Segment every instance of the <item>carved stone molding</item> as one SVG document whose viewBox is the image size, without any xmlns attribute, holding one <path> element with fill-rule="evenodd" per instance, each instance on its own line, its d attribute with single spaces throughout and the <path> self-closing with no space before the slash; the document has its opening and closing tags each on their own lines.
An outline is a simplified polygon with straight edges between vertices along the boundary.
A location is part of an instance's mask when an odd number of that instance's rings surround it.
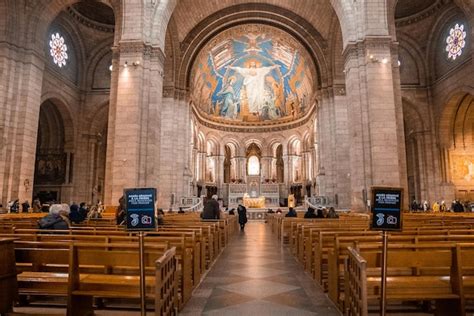
<svg viewBox="0 0 474 316">
<path fill-rule="evenodd" d="M 67 10 L 68 14 L 72 17 L 77 21 L 86 26 L 102 32 L 111 33 L 115 32 L 115 26 L 101 23 L 92 20 L 82 15 L 73 8 L 68 6 Z"/>
<path fill-rule="evenodd" d="M 416 23 L 434 14 L 443 7 L 444 4 L 443 1 L 437 1 L 436 3 L 419 13 L 415 15 L 403 18 L 397 19 L 395 22 L 396 27 L 400 27 L 409 25 L 415 23 Z"/>
<path fill-rule="evenodd" d="M 121 41 L 118 48 L 119 52 L 125 54 L 141 54 L 146 57 L 153 59 L 157 59 L 162 66 L 165 60 L 165 55 L 163 51 L 160 47 L 148 45 L 141 41 Z"/>
</svg>

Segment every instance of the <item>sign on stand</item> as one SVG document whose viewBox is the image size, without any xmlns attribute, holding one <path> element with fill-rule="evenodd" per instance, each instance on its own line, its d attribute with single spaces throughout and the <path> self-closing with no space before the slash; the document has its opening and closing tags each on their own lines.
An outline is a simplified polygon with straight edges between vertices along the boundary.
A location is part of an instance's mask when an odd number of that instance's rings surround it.
<svg viewBox="0 0 474 316">
<path fill-rule="evenodd" d="M 387 268 L 388 236 L 387 231 L 402 231 L 402 222 L 403 188 L 376 187 L 372 187 L 372 198 L 371 209 L 372 217 L 371 230 L 383 231 L 383 244 L 381 266 L 381 287 L 380 310 L 380 315 L 385 316 L 386 312 L 386 286 Z"/>
<path fill-rule="evenodd" d="M 402 213 L 403 197 L 402 199 L 403 189 L 399 188 L 392 188 L 374 187 L 372 190 L 372 204 L 371 202 L 372 222 L 371 229 L 382 231 L 386 230 L 395 231 L 400 231 L 402 228 Z"/>
<path fill-rule="evenodd" d="M 156 229 L 155 212 L 155 203 L 157 190 L 154 188 L 135 188 L 133 189 L 125 189 L 124 194 L 126 205 L 127 213 L 126 217 L 127 221 L 127 229 L 137 231 L 139 232 L 139 254 L 140 260 L 139 264 L 140 268 L 140 286 L 141 308 L 141 315 L 146 316 L 146 304 L 145 297 L 146 299 L 144 252 L 144 231 Z"/>
<path fill-rule="evenodd" d="M 155 216 L 156 189 L 152 188 L 136 188 L 132 189 L 124 189 L 127 211 L 127 230 L 152 230 L 156 229 Z"/>
</svg>

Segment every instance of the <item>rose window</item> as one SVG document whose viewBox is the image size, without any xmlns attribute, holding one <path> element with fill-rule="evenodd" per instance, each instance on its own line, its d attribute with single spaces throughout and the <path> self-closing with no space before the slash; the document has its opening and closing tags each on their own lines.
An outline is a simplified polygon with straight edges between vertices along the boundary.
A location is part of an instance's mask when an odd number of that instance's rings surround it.
<svg viewBox="0 0 474 316">
<path fill-rule="evenodd" d="M 466 40 L 466 33 L 464 30 L 464 25 L 457 24 L 452 28 L 451 28 L 450 32 L 446 40 L 447 45 L 446 50 L 448 53 L 448 58 L 454 60 L 458 57 L 462 55 L 463 49 L 466 44 L 465 38 Z"/>
<path fill-rule="evenodd" d="M 67 46 L 63 37 L 58 33 L 54 34 L 52 34 L 50 42 L 49 42 L 51 58 L 52 56 L 54 63 L 60 67 L 61 68 L 66 65 L 66 64 L 68 57 L 67 50 Z"/>
</svg>

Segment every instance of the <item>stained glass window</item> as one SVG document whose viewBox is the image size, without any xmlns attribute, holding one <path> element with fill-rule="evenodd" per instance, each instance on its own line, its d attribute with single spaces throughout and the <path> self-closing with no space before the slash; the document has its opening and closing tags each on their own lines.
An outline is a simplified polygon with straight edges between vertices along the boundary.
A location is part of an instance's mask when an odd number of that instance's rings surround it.
<svg viewBox="0 0 474 316">
<path fill-rule="evenodd" d="M 446 47 L 446 52 L 448 52 L 448 58 L 454 60 L 458 57 L 462 55 L 463 49 L 466 44 L 465 38 L 466 40 L 466 33 L 464 30 L 464 25 L 456 24 L 452 29 L 451 27 L 449 34 L 446 39 L 447 46 Z"/>
<path fill-rule="evenodd" d="M 52 34 L 51 39 L 49 43 L 50 49 L 50 54 L 53 59 L 54 63 L 59 67 L 61 68 L 66 65 L 68 57 L 67 50 L 67 46 L 64 39 L 59 33 L 54 33 L 56 34 Z"/>
</svg>

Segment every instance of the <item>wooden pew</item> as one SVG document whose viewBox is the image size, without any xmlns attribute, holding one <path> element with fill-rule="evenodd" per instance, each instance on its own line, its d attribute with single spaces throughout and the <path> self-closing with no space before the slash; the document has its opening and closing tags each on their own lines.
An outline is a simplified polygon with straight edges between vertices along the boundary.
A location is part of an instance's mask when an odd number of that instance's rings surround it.
<svg viewBox="0 0 474 316">
<path fill-rule="evenodd" d="M 68 315 L 86 315 L 93 314 L 93 297 L 109 298 L 140 299 L 139 255 L 137 250 L 100 249 L 100 248 L 91 249 L 91 245 L 73 242 L 71 246 L 70 253 L 68 290 Z M 161 309 L 164 304 L 169 307 L 168 296 L 178 291 L 167 287 L 176 285 L 175 276 L 171 275 L 172 271 L 166 271 L 170 266 L 166 263 L 174 257 L 175 248 L 171 248 L 171 252 L 160 253 L 145 251 L 146 288 L 146 299 L 155 301 L 155 305 Z M 102 274 L 99 269 L 94 273 L 81 273 L 81 266 L 102 267 Z M 114 267 L 118 273 L 109 273 L 108 267 Z M 157 267 L 161 269 L 157 272 Z"/>
<path fill-rule="evenodd" d="M 17 282 L 17 272 L 15 264 L 15 258 L 14 247 L 13 243 L 14 239 L 10 238 L 2 238 L 0 241 L 0 291 L 0 314 L 5 314 L 12 310 L 14 300 L 17 298 L 18 289 Z"/>
<path fill-rule="evenodd" d="M 435 243 L 430 245 L 401 245 L 397 251 L 392 251 L 398 247 L 393 245 L 389 248 L 388 257 L 387 302 L 400 301 L 417 301 L 434 300 L 436 304 L 436 315 L 464 315 L 460 290 L 455 283 L 455 269 L 452 264 L 456 249 L 454 245 L 448 245 L 441 247 Z M 345 288 L 346 308 L 346 316 L 368 316 L 370 303 L 377 307 L 380 296 L 380 261 L 381 251 L 360 252 L 350 246 L 347 262 L 347 268 Z"/>
</svg>

